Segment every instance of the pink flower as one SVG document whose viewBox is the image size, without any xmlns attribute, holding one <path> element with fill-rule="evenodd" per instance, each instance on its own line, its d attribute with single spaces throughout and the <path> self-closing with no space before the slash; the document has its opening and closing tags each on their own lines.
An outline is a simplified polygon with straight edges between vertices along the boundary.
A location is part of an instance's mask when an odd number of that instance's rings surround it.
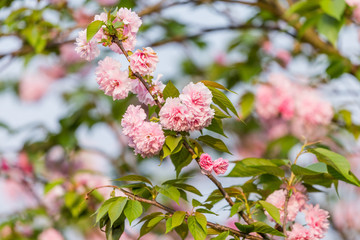
<svg viewBox="0 0 360 240">
<path fill-rule="evenodd" d="M 58 64 L 54 64 L 54 65 L 43 66 L 39 67 L 39 72 L 40 72 L 49 77 L 50 79 L 55 80 L 56 80 L 65 76 L 66 75 L 66 71 L 62 65 Z"/>
<path fill-rule="evenodd" d="M 70 64 L 75 63 L 81 61 L 81 60 L 80 56 L 76 53 L 74 44 L 70 43 L 68 43 L 60 46 L 60 57 L 61 61 L 65 64 Z"/>
<path fill-rule="evenodd" d="M 155 155 L 159 153 L 162 148 L 165 141 L 165 137 L 160 124 L 152 122 L 144 122 L 141 127 L 139 127 L 133 139 L 133 141 L 135 145 L 135 153 L 137 154 L 141 154 L 142 157 L 150 157 Z"/>
<path fill-rule="evenodd" d="M 83 8 L 76 9 L 72 14 L 73 17 L 75 21 L 79 27 L 86 28 L 88 24 L 92 21 L 93 17 L 93 15 L 87 12 L 85 8 L 81 7 Z"/>
<path fill-rule="evenodd" d="M 262 49 L 263 49 L 265 53 L 270 54 L 272 53 L 273 49 L 274 48 L 272 43 L 270 42 L 272 41 L 267 40 L 263 42 L 262 45 Z"/>
<path fill-rule="evenodd" d="M 296 223 L 292 226 L 292 230 L 287 232 L 288 238 L 290 240 L 316 240 L 313 236 L 310 230 L 311 229 L 306 228 L 303 226 L 297 223 Z"/>
<path fill-rule="evenodd" d="M 213 163 L 210 155 L 205 153 L 203 153 L 200 157 L 199 165 L 200 165 L 202 169 L 206 171 L 211 172 L 213 168 Z"/>
<path fill-rule="evenodd" d="M 130 56 L 130 66 L 132 71 L 136 73 L 140 73 L 141 75 L 145 75 L 150 74 L 154 71 L 159 60 L 158 59 L 157 55 L 153 50 L 152 48 L 148 47 L 147 48 L 143 48 L 143 50 L 136 50 L 135 53 Z"/>
<path fill-rule="evenodd" d="M 18 158 L 17 167 L 18 167 L 24 172 L 22 173 L 28 174 L 32 174 L 33 172 L 33 167 L 30 162 L 28 156 L 26 152 L 20 152 Z"/>
<path fill-rule="evenodd" d="M 326 232 L 329 227 L 329 223 L 328 219 L 330 214 L 326 211 L 322 209 L 320 209 L 318 204 L 314 206 L 311 204 L 306 206 L 304 211 L 305 215 L 305 219 L 312 232 L 314 236 L 320 239 L 324 237 L 324 233 Z"/>
<path fill-rule="evenodd" d="M 201 82 L 194 84 L 191 82 L 186 86 L 185 86 L 182 92 L 179 97 L 184 105 L 185 104 L 193 116 L 193 118 L 190 124 L 190 130 L 192 131 L 196 130 L 200 130 L 205 127 L 209 126 L 214 116 L 214 110 L 210 106 L 212 102 L 212 94 L 210 90 Z"/>
<path fill-rule="evenodd" d="M 132 92 L 136 94 L 137 94 L 138 100 L 142 103 L 148 105 L 148 104 L 152 106 L 156 104 L 153 98 L 143 84 L 137 79 L 134 80 L 133 79 L 131 83 L 132 87 Z M 162 103 L 164 102 L 163 98 L 159 97 L 162 93 L 165 86 L 160 80 L 163 74 L 159 74 L 156 80 L 153 81 L 150 90 L 153 95 L 158 97 L 159 102 Z"/>
<path fill-rule="evenodd" d="M 300 119 L 302 119 L 306 124 L 315 125 L 329 125 L 334 114 L 331 104 L 327 101 L 322 98 L 316 90 L 309 88 L 305 88 L 298 94 L 298 98 L 296 102 L 296 110 Z"/>
<path fill-rule="evenodd" d="M 134 137 L 134 135 L 137 131 L 143 124 L 146 118 L 146 114 L 144 110 L 142 109 L 140 105 L 136 106 L 130 104 L 126 111 L 121 122 L 121 126 L 123 127 L 123 132 L 126 136 L 133 137 Z"/>
<path fill-rule="evenodd" d="M 360 5 L 360 1 L 358 0 L 346 0 L 346 2 L 349 6 L 354 7 Z"/>
<path fill-rule="evenodd" d="M 60 232 L 53 228 L 50 228 L 46 230 L 41 233 L 38 237 L 39 240 L 50 240 L 48 239 L 55 240 L 64 240 L 64 239 Z"/>
<path fill-rule="evenodd" d="M 209 107 L 212 102 L 212 94 L 210 90 L 202 83 L 200 82 L 195 84 L 191 82 L 186 86 L 185 86 L 182 92 L 179 97 L 184 104 L 190 108 L 197 109 L 201 107 Z"/>
<path fill-rule="evenodd" d="M 167 98 L 165 103 L 159 113 L 160 118 L 160 122 L 161 124 L 164 128 L 176 131 L 188 131 L 191 129 L 191 125 L 190 125 L 194 117 L 192 113 L 189 110 L 186 105 L 183 104 L 179 98 L 173 98 L 169 97 L 171 98 Z"/>
<path fill-rule="evenodd" d="M 200 108 L 196 109 L 199 111 L 194 111 L 194 109 L 190 108 L 190 110 L 194 116 L 191 122 L 190 123 L 190 130 L 192 131 L 196 130 L 200 130 L 210 125 L 215 114 L 215 110 L 210 107 L 203 107 L 205 108 Z"/>
<path fill-rule="evenodd" d="M 288 211 L 287 218 L 288 221 L 294 221 L 299 211 L 303 209 L 308 198 L 305 193 L 297 192 L 295 191 L 290 197 L 287 208 Z M 279 209 L 280 213 L 281 222 L 283 221 L 284 215 L 284 209 L 286 194 L 286 190 L 282 189 L 275 191 L 267 197 L 266 201 L 272 204 Z M 272 217 L 266 212 L 265 213 L 269 220 L 273 221 Z"/>
<path fill-rule="evenodd" d="M 117 99 L 123 99 L 127 97 L 129 92 L 131 89 L 131 81 L 128 77 L 128 71 L 120 71 L 121 64 L 115 60 L 107 56 L 103 61 L 99 61 L 99 65 L 96 70 L 97 81 L 101 90 L 103 90 L 106 95 L 112 96 L 114 100 Z"/>
<path fill-rule="evenodd" d="M 222 158 L 218 158 L 220 159 L 215 160 L 213 164 L 213 169 L 216 175 L 223 174 L 226 172 L 229 165 L 229 164 L 228 160 Z"/>
<path fill-rule="evenodd" d="M 92 60 L 100 54 L 100 51 L 94 38 L 87 42 L 86 33 L 86 29 L 82 31 L 81 31 L 76 39 L 76 43 L 74 43 L 78 46 L 75 49 L 75 51 L 79 54 L 81 58 L 88 60 L 86 61 L 90 61 Z"/>
<path fill-rule="evenodd" d="M 283 66 L 287 66 L 291 60 L 292 58 L 291 54 L 286 50 L 278 50 L 276 54 L 276 58 L 277 58 L 285 65 Z"/>
<path fill-rule="evenodd" d="M 295 106 L 295 102 L 293 96 L 295 95 L 293 91 L 294 91 L 295 87 L 288 78 L 281 74 L 271 74 L 269 77 L 269 81 L 270 85 L 261 85 L 258 89 L 256 96 L 256 108 L 257 112 L 262 118 L 267 119 L 274 118 L 281 114 L 283 119 L 288 120 L 292 118 L 294 114 Z"/>
<path fill-rule="evenodd" d="M 135 33 L 137 33 L 142 23 L 142 21 L 136 12 L 131 11 L 131 9 L 124 8 L 120 8 L 117 13 L 117 17 L 128 27 L 130 32 Z"/>
<path fill-rule="evenodd" d="M 38 72 L 39 73 L 29 73 L 24 75 L 21 79 L 19 85 L 19 94 L 20 98 L 22 101 L 31 102 L 37 101 L 43 97 L 48 90 L 50 86 L 53 81 L 50 77 Z"/>
<path fill-rule="evenodd" d="M 117 2 L 118 4 L 118 0 L 96 0 L 100 5 L 105 6 L 111 6 L 116 4 Z"/>
</svg>

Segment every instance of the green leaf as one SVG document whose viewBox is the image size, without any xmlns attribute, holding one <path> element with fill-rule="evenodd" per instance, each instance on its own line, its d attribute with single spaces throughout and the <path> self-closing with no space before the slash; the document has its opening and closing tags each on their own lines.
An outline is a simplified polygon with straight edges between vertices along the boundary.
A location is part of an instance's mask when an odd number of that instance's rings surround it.
<svg viewBox="0 0 360 240">
<path fill-rule="evenodd" d="M 111 223 L 110 227 L 111 226 L 112 227 L 114 223 L 120 216 L 123 211 L 124 208 L 127 202 L 127 198 L 125 197 L 118 197 L 110 206 L 108 211 L 108 215 L 110 219 Z"/>
<path fill-rule="evenodd" d="M 210 214 L 218 216 L 218 214 L 214 213 L 214 212 L 204 208 L 200 208 L 196 209 L 196 211 L 197 213 L 201 213 Z"/>
<path fill-rule="evenodd" d="M 215 117 L 214 119 L 213 117 L 211 124 L 207 127 L 205 128 L 208 130 L 212 131 L 221 135 L 225 137 L 227 137 L 224 132 L 223 130 L 223 126 L 222 121 L 221 119 Z"/>
<path fill-rule="evenodd" d="M 100 222 L 98 221 L 105 216 L 108 212 L 109 208 L 110 208 L 111 204 L 117 200 L 116 196 L 115 198 L 111 198 L 105 201 L 97 211 L 96 222 Z"/>
<path fill-rule="evenodd" d="M 174 213 L 171 218 L 172 219 L 171 222 L 171 227 L 170 231 L 171 230 L 176 227 L 180 226 L 183 222 L 185 218 L 186 214 L 184 211 L 178 211 Z M 168 228 L 167 231 L 168 233 Z"/>
<path fill-rule="evenodd" d="M 125 227 L 124 220 L 123 218 L 118 220 L 113 224 L 115 225 L 111 227 L 109 222 L 107 222 L 106 227 L 105 234 L 106 232 L 106 239 L 109 240 L 119 240 L 121 236 L 124 231 Z"/>
<path fill-rule="evenodd" d="M 245 232 L 246 233 L 254 232 L 263 233 L 268 233 L 272 235 L 279 236 L 284 236 L 283 233 L 280 232 L 273 228 L 262 222 L 255 222 L 249 225 L 243 225 L 239 223 L 235 223 L 236 227 L 241 231 Z"/>
<path fill-rule="evenodd" d="M 148 219 L 142 226 L 140 230 L 140 234 L 139 239 L 143 236 L 151 231 L 160 221 L 164 219 L 164 216 L 155 216 L 155 217 Z"/>
<path fill-rule="evenodd" d="M 175 230 L 182 240 L 184 240 L 187 236 L 189 231 L 188 227 L 186 223 L 184 223 L 179 226 L 175 228 Z"/>
<path fill-rule="evenodd" d="M 178 145 L 182 139 L 182 136 L 177 136 L 177 137 L 170 135 L 169 134 L 166 138 L 165 142 L 166 144 L 169 148 L 172 153 Z"/>
<path fill-rule="evenodd" d="M 344 0 L 321 0 L 320 3 L 320 5 L 324 12 L 340 21 L 342 14 L 343 14 L 346 7 L 346 4 Z"/>
<path fill-rule="evenodd" d="M 173 200 L 179 204 L 180 193 L 178 189 L 174 187 L 169 185 L 165 185 L 164 187 L 159 187 L 157 186 L 156 188 L 158 191 L 159 192 L 165 196 L 168 197 Z"/>
<path fill-rule="evenodd" d="M 227 153 L 231 154 L 231 153 L 228 149 L 224 142 L 221 140 L 208 135 L 203 135 L 205 136 L 201 136 L 197 139 L 200 141 L 215 149 L 216 150 L 223 152 L 227 152 Z"/>
<path fill-rule="evenodd" d="M 202 214 L 198 212 L 195 212 L 195 216 L 196 220 L 201 226 L 206 233 L 207 230 L 207 221 L 206 217 Z"/>
<path fill-rule="evenodd" d="M 256 231 L 254 230 L 255 228 L 253 224 L 249 225 L 244 225 L 239 223 L 235 223 L 235 225 L 240 231 L 246 233 L 246 234 Z"/>
<path fill-rule="evenodd" d="M 317 28 L 319 32 L 320 33 L 326 37 L 332 44 L 332 45 L 336 46 L 336 43 L 338 38 L 338 34 L 342 26 L 342 22 L 340 22 L 333 18 L 325 14 L 319 18 L 319 20 L 317 24 Z"/>
<path fill-rule="evenodd" d="M 291 166 L 291 169 L 294 174 L 298 176 L 309 175 L 315 175 L 323 173 L 327 173 L 327 167 L 325 163 L 320 162 L 311 165 L 305 168 L 295 164 Z"/>
<path fill-rule="evenodd" d="M 279 164 L 276 160 L 272 160 L 256 158 L 249 158 L 236 162 L 235 166 L 229 174 L 228 177 L 246 177 L 255 176 L 263 174 L 269 174 L 277 176 L 283 177 L 285 174 L 284 170 L 280 168 L 281 164 L 278 167 L 277 163 Z"/>
<path fill-rule="evenodd" d="M 313 149 L 309 149 L 308 151 L 316 155 L 318 161 L 322 162 L 328 165 L 328 170 L 331 175 L 336 178 L 358 186 L 360 186 L 360 182 L 358 178 L 350 171 L 350 164 L 346 158 L 341 155 L 326 149 L 322 148 L 317 148 Z M 333 170 L 331 173 L 329 167 L 331 167 L 343 177 L 343 179 L 339 179 L 339 177 Z"/>
<path fill-rule="evenodd" d="M 291 6 L 287 11 L 286 14 L 289 15 L 294 14 L 292 13 L 297 13 L 301 14 L 310 12 L 311 11 L 316 10 L 319 6 L 319 1 L 317 0 L 301 0 L 303 1 L 298 1 Z"/>
<path fill-rule="evenodd" d="M 88 25 L 86 33 L 87 35 L 87 41 L 89 42 L 95 35 L 99 30 L 105 23 L 103 21 L 99 20 L 96 20 L 94 21 Z"/>
<path fill-rule="evenodd" d="M 220 119 L 227 118 L 231 118 L 231 116 L 224 114 L 219 108 L 212 104 L 211 106 L 212 110 L 213 108 L 215 112 L 215 118 Z"/>
<path fill-rule="evenodd" d="M 248 117 L 252 111 L 254 107 L 255 97 L 253 93 L 247 92 L 249 93 L 245 93 L 241 98 L 241 104 L 240 102 L 241 108 L 241 118 L 244 119 Z"/>
<path fill-rule="evenodd" d="M 199 196 L 202 196 L 201 192 L 196 188 L 193 186 L 183 183 L 176 183 L 174 184 L 173 185 L 173 186 L 184 190 L 195 194 Z"/>
<path fill-rule="evenodd" d="M 238 117 L 238 114 L 235 108 L 232 103 L 225 94 L 218 90 L 212 87 L 208 87 L 212 93 L 213 97 L 213 102 L 221 108 L 221 109 L 227 113 L 228 113 L 227 109 L 228 109 L 232 112 Z"/>
<path fill-rule="evenodd" d="M 175 167 L 177 177 L 180 173 L 182 169 L 183 168 L 191 163 L 192 159 L 192 157 L 188 150 L 184 148 L 182 148 L 179 152 L 170 155 L 171 160 Z"/>
<path fill-rule="evenodd" d="M 229 235 L 229 231 L 225 231 L 227 232 L 224 232 L 218 235 L 217 237 L 211 239 L 214 240 L 226 240 L 226 239 Z"/>
<path fill-rule="evenodd" d="M 151 185 L 152 187 L 152 184 L 150 180 L 143 176 L 137 175 L 129 175 L 113 180 L 116 181 L 130 181 L 141 182 L 145 182 Z"/>
<path fill-rule="evenodd" d="M 192 206 L 195 207 L 202 206 L 202 203 L 199 201 L 195 199 L 192 199 Z"/>
<path fill-rule="evenodd" d="M 199 82 L 202 82 L 205 86 L 210 87 L 216 88 L 220 89 L 225 90 L 232 93 L 237 94 L 237 93 L 226 88 L 222 85 L 218 83 L 213 81 L 203 80 Z"/>
<path fill-rule="evenodd" d="M 207 235 L 207 232 L 197 220 L 195 216 L 189 216 L 187 221 L 188 223 L 188 227 L 190 231 L 190 232 L 194 238 L 194 240 L 205 240 Z"/>
<path fill-rule="evenodd" d="M 241 211 L 245 210 L 245 208 L 246 208 L 244 203 L 242 202 L 236 202 L 231 208 L 230 217 L 234 216 L 236 214 Z"/>
<path fill-rule="evenodd" d="M 44 190 L 44 194 L 46 194 L 50 191 L 55 187 L 62 184 L 64 181 L 64 179 L 58 179 L 56 180 L 55 180 L 45 185 Z"/>
<path fill-rule="evenodd" d="M 268 202 L 264 201 L 259 201 L 259 202 L 262 206 L 270 215 L 277 223 L 281 225 L 282 224 L 280 220 L 280 214 L 279 209 L 272 204 Z"/>
<path fill-rule="evenodd" d="M 178 90 L 171 81 L 169 81 L 163 91 L 163 97 L 165 101 L 168 97 L 170 97 L 174 98 L 179 96 L 180 94 L 180 92 Z"/>
<path fill-rule="evenodd" d="M 124 212 L 125 215 L 128 220 L 130 225 L 131 225 L 132 221 L 141 216 L 143 209 L 141 203 L 137 201 L 133 200 L 129 200 L 126 205 Z"/>
</svg>

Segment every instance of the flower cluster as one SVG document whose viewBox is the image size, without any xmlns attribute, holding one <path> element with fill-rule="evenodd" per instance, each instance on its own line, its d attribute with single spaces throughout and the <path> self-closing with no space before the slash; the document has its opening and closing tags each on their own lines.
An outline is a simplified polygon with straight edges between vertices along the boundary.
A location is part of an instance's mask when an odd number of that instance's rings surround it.
<svg viewBox="0 0 360 240">
<path fill-rule="evenodd" d="M 305 136 L 309 138 L 316 135 L 321 135 L 320 130 L 325 126 L 329 125 L 334 114 L 331 104 L 320 96 L 317 90 L 292 82 L 285 76 L 281 74 L 271 74 L 269 77 L 269 83 L 260 85 L 257 91 L 256 98 L 256 110 L 260 117 L 268 122 L 280 122 L 277 120 L 290 124 L 290 128 L 294 135 L 300 137 Z"/>
<path fill-rule="evenodd" d="M 145 75 L 150 74 L 155 71 L 156 65 L 159 61 L 157 55 L 153 50 L 152 48 L 148 47 L 147 47 L 142 50 L 139 49 L 134 52 L 135 53 L 130 56 L 130 67 L 133 72 L 136 72 L 142 74 L 140 75 Z"/>
<path fill-rule="evenodd" d="M 96 70 L 96 79 L 100 89 L 103 90 L 106 95 L 112 96 L 114 100 L 117 99 L 123 99 L 127 97 L 129 92 L 131 89 L 131 81 L 128 76 L 128 71 L 121 71 L 121 66 L 120 62 L 119 62 L 114 59 L 110 57 L 106 57 L 105 59 L 100 61 Z"/>
<path fill-rule="evenodd" d="M 141 154 L 142 157 L 150 157 L 155 155 L 159 153 L 165 141 L 165 137 L 160 124 L 152 122 L 145 121 L 146 117 L 146 114 L 143 109 L 139 106 L 130 105 L 127 110 L 122 119 L 121 124 L 123 128 L 123 132 L 129 139 L 129 146 L 135 149 L 135 154 Z"/>
<path fill-rule="evenodd" d="M 134 12 L 128 9 L 124 8 L 120 8 L 117 13 L 113 21 L 113 25 L 119 22 L 123 24 L 123 25 L 116 29 L 117 33 L 116 35 L 121 37 L 121 41 L 126 51 L 131 51 L 134 49 L 136 42 L 136 35 L 142 22 L 139 16 Z M 120 48 L 117 44 L 113 43 L 106 32 L 106 27 L 104 24 L 99 30 L 94 37 L 88 43 L 86 36 L 86 30 L 81 31 L 76 41 L 77 46 L 76 50 L 80 55 L 83 58 L 90 61 L 99 55 L 100 51 L 97 44 L 101 43 L 105 45 L 110 45 L 110 49 L 117 53 L 122 54 L 122 52 Z M 105 25 L 108 19 L 106 13 L 102 13 L 94 17 L 94 21 L 103 21 Z M 107 42 L 110 40 L 110 44 Z"/>
<path fill-rule="evenodd" d="M 209 126 L 214 115 L 214 110 L 210 107 L 212 100 L 212 92 L 202 83 L 200 82 L 196 84 L 190 83 L 184 88 L 181 95 L 177 98 L 167 98 L 165 103 L 163 107 L 159 113 L 160 119 L 160 123 L 164 128 L 176 131 L 189 131 L 200 130 L 205 127 Z"/>
<path fill-rule="evenodd" d="M 203 170 L 207 172 L 211 172 L 213 169 L 216 175 L 223 174 L 226 172 L 229 165 L 228 160 L 221 158 L 219 158 L 214 161 L 212 161 L 211 155 L 204 153 L 200 156 L 200 159 L 199 164 L 202 169 Z"/>
<path fill-rule="evenodd" d="M 319 205 L 314 206 L 311 204 L 307 204 L 308 198 L 306 194 L 306 190 L 304 186 L 299 183 L 294 185 L 291 189 L 293 192 L 288 202 L 287 211 L 287 221 L 293 222 L 299 212 L 303 212 L 305 214 L 305 218 L 308 228 L 307 228 L 300 224 L 294 223 L 291 231 L 288 231 L 288 240 L 317 240 L 323 238 L 325 233 L 329 227 L 329 213 L 324 210 L 319 208 Z M 272 204 L 278 208 L 280 212 L 280 219 L 282 223 L 284 219 L 284 211 L 285 201 L 287 192 L 284 188 L 276 191 L 269 195 L 266 201 Z M 265 213 L 269 219 L 269 220 L 274 221 L 270 215 L 266 211 Z"/>
</svg>

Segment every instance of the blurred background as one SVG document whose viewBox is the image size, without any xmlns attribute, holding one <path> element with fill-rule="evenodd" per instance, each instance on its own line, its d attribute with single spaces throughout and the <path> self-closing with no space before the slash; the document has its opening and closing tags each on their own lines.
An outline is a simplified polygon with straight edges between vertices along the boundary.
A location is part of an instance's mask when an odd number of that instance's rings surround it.
<svg viewBox="0 0 360 240">
<path fill-rule="evenodd" d="M 161 80 L 165 83 L 170 80 L 180 89 L 191 81 L 209 80 L 218 82 L 235 92 L 226 94 L 236 107 L 241 119 L 235 118 L 224 120 L 224 131 L 217 134 L 228 146 L 233 155 L 208 151 L 213 155 L 236 161 L 247 157 L 294 158 L 305 140 L 317 141 L 348 157 L 356 175 L 360 176 L 360 87 L 358 66 L 360 49 L 357 16 L 352 7 L 347 5 L 341 20 L 321 21 L 329 16 L 313 4 L 312 8 L 291 8 L 298 1 L 277 1 L 284 8 L 282 13 L 264 8 L 259 3 L 272 1 L 211 1 L 95 0 L 91 1 L 73 0 L 1 0 L 0 5 L 0 234 L 0 239 L 92 239 L 106 239 L 94 224 L 92 215 L 101 201 L 109 196 L 109 190 L 100 191 L 97 197 L 86 202 L 83 195 L 95 186 L 110 184 L 112 179 L 131 173 L 147 176 L 157 184 L 176 177 L 176 171 L 169 158 L 160 163 L 159 159 L 144 159 L 135 155 L 122 134 L 120 125 L 121 117 L 129 104 L 138 104 L 136 97 L 114 101 L 99 90 L 95 78 L 95 69 L 98 61 L 107 56 L 114 57 L 127 67 L 126 58 L 102 46 L 100 56 L 92 62 L 85 62 L 76 54 L 74 42 L 78 32 L 83 29 L 104 9 L 119 7 L 133 8 L 141 17 L 143 24 L 137 37 L 137 48 L 150 46 L 157 52 L 159 59 L 155 75 L 163 74 Z M 309 189 L 311 200 L 331 212 L 331 228 L 325 239 L 360 239 L 360 220 L 359 190 L 344 183 L 339 189 L 339 197 L 334 189 L 326 190 L 319 181 L 317 189 Z M 182 176 L 201 190 L 205 197 L 215 189 L 199 174 L 195 165 L 191 164 L 183 169 Z M 214 211 L 220 216 L 208 216 L 211 220 L 231 226 L 238 219 L 223 214 L 225 202 L 221 200 Z M 179 239 L 174 235 L 161 235 L 165 231 L 160 227 L 142 239 Z M 136 239 L 139 227 L 127 229 L 122 239 Z M 301 28 L 285 17 L 292 14 L 300 16 Z M 306 164 L 315 161 L 312 155 L 304 154 L 300 162 Z M 301 37 L 306 28 L 313 28 L 313 37 Z M 221 178 L 226 187 L 235 183 L 233 178 Z M 278 111 L 273 108 L 282 100 L 288 104 Z M 188 205 L 184 202 L 180 205 L 185 209 Z M 287 109 L 292 103 L 295 110 Z"/>
</svg>

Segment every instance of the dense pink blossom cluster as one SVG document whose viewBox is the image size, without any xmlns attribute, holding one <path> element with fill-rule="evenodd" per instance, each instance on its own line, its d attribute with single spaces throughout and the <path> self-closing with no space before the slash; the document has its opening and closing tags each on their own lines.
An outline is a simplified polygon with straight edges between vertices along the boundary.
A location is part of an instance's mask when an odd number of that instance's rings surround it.
<svg viewBox="0 0 360 240">
<path fill-rule="evenodd" d="M 80 57 L 88 61 L 90 61 L 97 57 L 100 53 L 100 49 L 98 48 L 97 43 L 95 39 L 91 39 L 88 43 L 86 35 L 87 30 L 86 29 L 84 30 L 79 32 L 79 34 L 77 38 L 76 39 L 76 43 L 74 43 L 78 46 L 75 48 L 76 52 L 80 55 Z"/>
<path fill-rule="evenodd" d="M 129 9 L 124 8 L 120 8 L 117 13 L 115 19 L 113 23 L 121 22 L 125 25 L 117 29 L 122 37 L 121 41 L 126 51 L 131 51 L 134 49 L 136 42 L 136 35 L 142 22 L 139 16 L 134 12 Z M 106 42 L 108 37 L 104 30 L 105 26 L 104 25 L 88 43 L 87 41 L 86 34 L 86 30 L 81 31 L 76 39 L 76 52 L 84 59 L 90 61 L 99 55 L 100 51 L 97 44 L 101 43 Z M 99 15 L 95 15 L 94 21 L 99 20 L 105 23 L 107 22 L 107 13 L 102 13 Z M 109 48 L 117 53 L 122 54 L 122 52 L 118 45 L 114 43 L 112 43 Z M 111 5 L 112 1 L 103 1 L 104 4 L 108 3 Z"/>
<path fill-rule="evenodd" d="M 190 83 L 184 87 L 181 95 L 177 98 L 168 98 L 165 103 L 163 107 L 159 113 L 160 119 L 160 123 L 164 128 L 176 131 L 189 131 L 200 130 L 205 127 L 209 126 L 214 115 L 214 110 L 210 106 L 212 99 L 212 92 L 202 83 L 200 82 L 196 84 Z"/>
<path fill-rule="evenodd" d="M 300 211 L 305 214 L 305 218 L 308 228 L 301 225 L 297 223 L 294 223 L 291 231 L 288 231 L 288 240 L 318 240 L 324 237 L 325 233 L 329 227 L 329 213 L 324 210 L 319 208 L 319 205 L 314 206 L 311 204 L 307 204 L 308 198 L 306 194 L 306 188 L 302 184 L 298 183 L 291 187 L 292 193 L 288 202 L 287 211 L 287 221 L 293 222 Z M 280 219 L 282 223 L 284 219 L 284 209 L 287 190 L 283 189 L 279 190 L 275 191 L 267 197 L 266 201 L 272 204 L 279 209 L 280 213 Z M 270 215 L 265 211 L 265 213 L 269 219 L 269 220 L 274 221 Z"/>
<path fill-rule="evenodd" d="M 158 101 L 163 104 L 164 100 L 161 96 L 165 86 L 160 80 L 163 74 L 159 74 L 157 78 L 158 79 L 156 79 L 152 81 L 152 85 L 150 89 L 151 95 L 149 92 L 146 88 L 140 81 L 136 79 L 131 82 L 132 90 L 133 93 L 137 94 L 137 97 L 140 102 L 145 104 L 148 105 L 148 104 L 152 106 L 156 104 L 152 96 L 158 96 Z"/>
<path fill-rule="evenodd" d="M 155 71 L 156 65 L 159 62 L 157 54 L 153 51 L 153 49 L 149 47 L 147 47 L 142 50 L 139 49 L 134 52 L 130 57 L 130 67 L 133 72 L 136 72 L 141 74 L 142 75 L 146 75 L 150 74 Z"/>
<path fill-rule="evenodd" d="M 165 137 L 160 124 L 152 122 L 145 121 L 146 115 L 143 109 L 139 106 L 130 105 L 127 110 L 122 119 L 121 124 L 123 128 L 123 132 L 129 139 L 129 146 L 134 148 L 136 154 L 141 154 L 142 157 L 150 157 L 155 155 L 159 153 L 162 148 L 165 141 Z"/>
<path fill-rule="evenodd" d="M 121 71 L 121 66 L 120 62 L 119 62 L 114 59 L 110 57 L 107 57 L 103 60 L 99 61 L 99 64 L 96 70 L 97 82 L 99 84 L 99 88 L 104 91 L 105 94 L 113 97 L 113 99 L 123 99 L 127 97 L 131 89 L 131 81 L 128 76 L 128 71 Z"/>
<path fill-rule="evenodd" d="M 228 160 L 221 158 L 219 158 L 214 161 L 212 161 L 212 159 L 210 155 L 206 153 L 203 153 L 200 157 L 199 164 L 202 169 L 202 171 L 211 172 L 213 169 L 216 175 L 223 174 L 226 172 L 229 165 L 229 164 Z"/>
<path fill-rule="evenodd" d="M 318 91 L 312 88 L 308 87 L 292 82 L 285 76 L 281 74 L 270 74 L 268 84 L 263 84 L 259 86 L 256 96 L 256 110 L 260 117 L 268 124 L 275 121 L 283 126 L 280 130 L 285 133 L 284 126 L 288 125 L 293 134 L 299 137 L 306 136 L 304 137 L 311 138 L 320 137 L 323 133 L 323 129 L 330 124 L 334 113 L 330 102 L 322 98 Z M 271 135 L 278 135 L 276 132 Z"/>
</svg>

